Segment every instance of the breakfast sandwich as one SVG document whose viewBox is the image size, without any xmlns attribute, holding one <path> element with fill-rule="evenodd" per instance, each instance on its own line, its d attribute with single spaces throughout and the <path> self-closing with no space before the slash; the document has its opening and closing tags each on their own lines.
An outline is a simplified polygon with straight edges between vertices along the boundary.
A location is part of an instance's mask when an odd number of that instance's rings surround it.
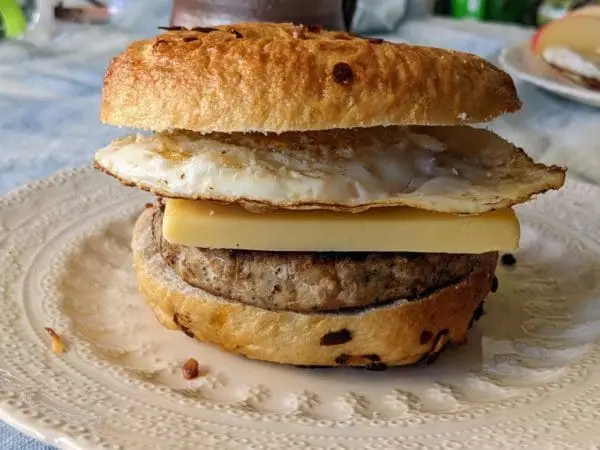
<svg viewBox="0 0 600 450">
<path fill-rule="evenodd" d="M 136 42 L 111 62 L 104 83 L 101 118 L 106 123 L 140 129 L 141 133 L 116 140 L 95 154 L 95 166 L 125 184 L 156 194 L 158 201 L 143 211 L 135 226 L 133 241 L 134 266 L 141 292 L 163 326 L 181 330 L 193 338 L 254 359 L 303 366 L 358 366 L 376 369 L 434 359 L 448 345 L 463 343 L 494 283 L 498 253 L 519 247 L 519 222 L 511 207 L 547 190 L 562 187 L 565 170 L 535 163 L 522 151 L 488 130 L 468 126 L 519 110 L 521 105 L 510 77 L 485 60 L 466 53 L 394 43 L 298 25 L 262 23 L 188 29 L 174 28 L 152 39 Z"/>
</svg>

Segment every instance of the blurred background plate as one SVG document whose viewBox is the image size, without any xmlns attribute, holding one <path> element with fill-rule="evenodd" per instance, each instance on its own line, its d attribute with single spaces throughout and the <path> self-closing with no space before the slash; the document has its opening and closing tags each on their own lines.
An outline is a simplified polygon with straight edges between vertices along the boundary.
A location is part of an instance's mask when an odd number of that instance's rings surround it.
<svg viewBox="0 0 600 450">
<path fill-rule="evenodd" d="M 531 50 L 529 40 L 503 49 L 500 56 L 499 61 L 503 69 L 509 72 L 513 75 L 523 80 L 562 97 L 567 98 L 582 103 L 600 108 L 600 91 L 595 91 L 578 85 L 571 81 L 547 64 L 537 55 Z"/>
</svg>

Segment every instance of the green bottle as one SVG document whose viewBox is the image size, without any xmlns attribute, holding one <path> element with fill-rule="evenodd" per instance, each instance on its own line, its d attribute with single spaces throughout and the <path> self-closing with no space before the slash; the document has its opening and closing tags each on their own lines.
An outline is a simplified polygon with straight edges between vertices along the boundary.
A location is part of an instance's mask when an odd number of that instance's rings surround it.
<svg viewBox="0 0 600 450">
<path fill-rule="evenodd" d="M 20 3 L 16 0 L 0 0 L 0 38 L 4 36 L 9 37 L 18 37 L 27 29 L 27 19 L 25 15 L 25 12 Z"/>
<path fill-rule="evenodd" d="M 524 20 L 528 6 L 531 7 L 526 0 L 488 0 L 487 6 L 486 17 L 487 20 L 499 22 L 507 22 L 520 23 Z"/>
<path fill-rule="evenodd" d="M 457 18 L 461 18 L 481 20 L 485 20 L 485 12 L 486 0 L 452 0 L 452 16 Z"/>
</svg>

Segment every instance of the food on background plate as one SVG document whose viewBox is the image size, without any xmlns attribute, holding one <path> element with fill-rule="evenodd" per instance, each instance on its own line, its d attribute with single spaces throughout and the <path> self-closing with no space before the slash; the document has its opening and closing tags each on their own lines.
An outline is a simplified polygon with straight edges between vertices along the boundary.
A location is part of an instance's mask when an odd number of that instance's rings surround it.
<svg viewBox="0 0 600 450">
<path fill-rule="evenodd" d="M 595 17 L 600 19 L 600 4 L 593 4 L 576 9 L 571 12 L 570 15 L 575 16 L 588 16 Z"/>
<path fill-rule="evenodd" d="M 157 194 L 155 206 L 145 209 L 136 223 L 132 245 L 139 288 L 162 325 L 253 359 L 303 366 L 360 366 L 375 369 L 435 360 L 445 347 L 464 342 L 470 327 L 482 314 L 484 299 L 497 284 L 494 274 L 499 252 L 518 248 L 519 223 L 511 207 L 550 189 L 562 187 L 565 170 L 535 163 L 525 153 L 489 131 L 468 126 L 519 110 L 521 105 L 510 77 L 487 61 L 466 53 L 365 39 L 350 34 L 288 24 L 263 23 L 171 30 L 150 40 L 136 42 L 112 61 L 105 78 L 101 115 L 103 122 L 153 131 L 119 139 L 96 153 L 95 166 L 126 184 Z"/>
<path fill-rule="evenodd" d="M 599 7 L 595 6 L 580 9 L 564 18 L 550 23 L 538 30 L 532 38 L 532 48 L 542 59 L 571 80 L 583 86 L 593 89 L 600 89 L 600 16 L 597 12 Z"/>
</svg>

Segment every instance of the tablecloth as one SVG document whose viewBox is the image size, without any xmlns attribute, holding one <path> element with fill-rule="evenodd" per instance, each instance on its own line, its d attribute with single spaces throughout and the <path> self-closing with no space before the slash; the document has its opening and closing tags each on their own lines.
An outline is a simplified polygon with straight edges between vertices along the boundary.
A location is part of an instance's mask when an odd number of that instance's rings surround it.
<svg viewBox="0 0 600 450">
<path fill-rule="evenodd" d="M 165 24 L 165 10 L 158 9 L 143 25 L 125 31 L 110 27 L 72 26 L 63 30 L 57 38 L 45 45 L 3 41 L 0 45 L 0 195 L 29 181 L 45 177 L 58 170 L 89 163 L 94 150 L 128 131 L 100 124 L 98 119 L 99 97 L 103 73 L 111 57 L 122 49 L 133 39 L 154 33 L 157 25 Z M 570 175 L 600 185 L 600 110 L 564 100 L 526 84 L 518 83 L 519 92 L 525 107 L 519 113 L 496 120 L 491 127 L 541 161 L 565 165 L 570 169 Z M 514 26 L 456 22 L 447 19 L 428 18 L 403 22 L 397 31 L 382 37 L 393 40 L 407 40 L 411 42 L 466 50 L 494 60 L 505 45 L 528 38 L 532 31 Z M 45 449 L 50 448 L 19 433 L 5 424 L 0 423 L 0 449 Z"/>
</svg>

